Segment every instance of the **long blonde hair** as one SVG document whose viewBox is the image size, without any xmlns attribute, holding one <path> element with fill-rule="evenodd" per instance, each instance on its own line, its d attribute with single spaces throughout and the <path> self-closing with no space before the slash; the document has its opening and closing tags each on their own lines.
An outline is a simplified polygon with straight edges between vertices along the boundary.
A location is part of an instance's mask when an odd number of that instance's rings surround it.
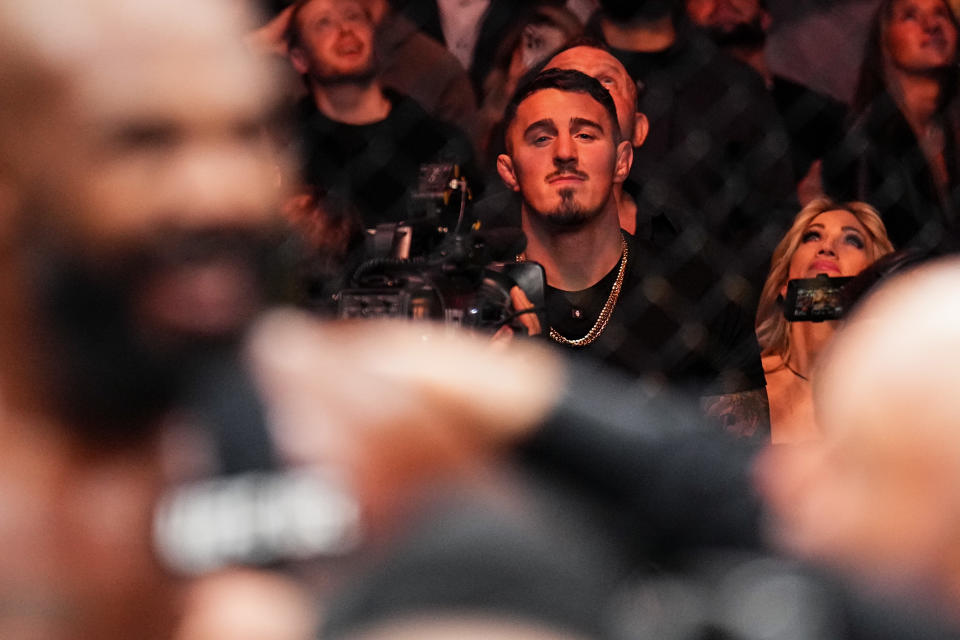
<svg viewBox="0 0 960 640">
<path fill-rule="evenodd" d="M 756 332 L 762 355 L 778 354 L 785 363 L 790 359 L 789 323 L 783 315 L 781 293 L 788 280 L 790 263 L 806 229 L 813 219 L 825 212 L 837 210 L 846 211 L 854 215 L 867 231 L 866 252 L 871 263 L 880 257 L 894 250 L 879 214 L 872 206 L 862 202 L 837 203 L 830 199 L 823 197 L 810 202 L 798 213 L 791 227 L 774 251 L 770 271 L 760 295 L 756 320 Z"/>
</svg>

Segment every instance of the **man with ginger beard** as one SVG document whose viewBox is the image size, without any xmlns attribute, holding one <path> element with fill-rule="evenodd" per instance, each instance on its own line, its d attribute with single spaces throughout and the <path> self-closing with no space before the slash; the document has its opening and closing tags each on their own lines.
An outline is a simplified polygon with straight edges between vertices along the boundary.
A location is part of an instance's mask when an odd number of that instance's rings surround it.
<svg viewBox="0 0 960 640">
<path fill-rule="evenodd" d="M 472 146 L 466 136 L 455 127 L 432 118 L 415 101 L 383 86 L 377 74 L 374 56 L 374 22 L 366 7 L 356 0 L 302 0 L 293 7 L 287 31 L 289 56 L 294 69 L 303 77 L 309 93 L 299 105 L 299 144 L 303 163 L 303 179 L 309 185 L 342 195 L 358 209 L 362 225 L 369 229 L 381 223 L 398 222 L 411 218 L 410 200 L 417 187 L 421 166 L 432 163 L 450 163 L 467 166 L 473 162 Z"/>
</svg>

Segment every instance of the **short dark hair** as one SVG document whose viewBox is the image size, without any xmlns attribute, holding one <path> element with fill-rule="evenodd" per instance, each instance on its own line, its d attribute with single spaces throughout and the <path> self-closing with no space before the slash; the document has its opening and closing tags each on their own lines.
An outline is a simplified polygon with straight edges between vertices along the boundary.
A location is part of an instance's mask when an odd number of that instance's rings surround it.
<svg viewBox="0 0 960 640">
<path fill-rule="evenodd" d="M 608 90 L 596 79 L 579 71 L 568 69 L 551 68 L 541 71 L 531 78 L 521 83 L 510 100 L 505 110 L 503 125 L 505 132 L 509 127 L 515 118 L 519 106 L 523 101 L 536 92 L 548 89 L 555 89 L 566 92 L 587 94 L 601 105 L 607 112 L 612 123 L 611 129 L 615 143 L 620 143 L 620 133 L 615 104 Z"/>
</svg>

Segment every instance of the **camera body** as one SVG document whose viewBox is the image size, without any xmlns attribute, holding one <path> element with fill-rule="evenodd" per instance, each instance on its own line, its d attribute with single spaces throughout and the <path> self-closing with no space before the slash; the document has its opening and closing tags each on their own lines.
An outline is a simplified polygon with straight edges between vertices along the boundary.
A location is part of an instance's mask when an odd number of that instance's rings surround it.
<svg viewBox="0 0 960 640">
<path fill-rule="evenodd" d="M 366 231 L 365 242 L 366 259 L 353 273 L 348 286 L 335 295 L 339 318 L 401 318 L 415 320 L 432 320 L 492 333 L 502 326 L 512 323 L 516 315 L 510 292 L 513 287 L 520 287 L 541 315 L 546 285 L 542 267 L 534 263 L 515 263 L 515 256 L 525 249 L 525 238 L 519 229 L 486 230 L 468 215 L 469 187 L 455 165 L 425 165 L 421 170 L 420 184 L 412 199 L 411 218 L 406 222 L 382 224 Z"/>
</svg>

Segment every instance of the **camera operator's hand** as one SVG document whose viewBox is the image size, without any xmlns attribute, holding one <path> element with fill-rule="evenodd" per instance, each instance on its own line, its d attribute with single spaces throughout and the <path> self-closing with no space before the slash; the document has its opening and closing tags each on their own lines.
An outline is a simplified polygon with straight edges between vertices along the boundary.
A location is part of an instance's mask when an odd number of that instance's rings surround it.
<svg viewBox="0 0 960 640">
<path fill-rule="evenodd" d="M 277 312 L 267 317 L 253 333 L 250 350 L 254 373 L 262 389 L 280 451 L 291 463 L 329 465 L 344 471 L 352 481 L 371 518 L 381 522 L 404 504 L 404 496 L 440 476 L 474 476 L 489 456 L 533 430 L 551 409 L 563 385 L 561 364 L 552 353 L 535 345 L 519 344 L 505 351 L 490 350 L 488 341 L 443 326 L 399 321 L 324 324 L 294 312 Z"/>
<path fill-rule="evenodd" d="M 533 312 L 534 306 L 525 293 L 519 286 L 513 286 L 510 291 L 512 307 L 517 315 L 515 319 L 522 327 L 528 336 L 538 335 L 542 333 L 542 328 L 537 315 Z M 509 325 L 503 325 L 491 338 L 492 344 L 503 345 L 510 343 L 515 333 L 513 327 Z M 519 313 L 523 311 L 530 311 L 527 313 Z"/>
</svg>

